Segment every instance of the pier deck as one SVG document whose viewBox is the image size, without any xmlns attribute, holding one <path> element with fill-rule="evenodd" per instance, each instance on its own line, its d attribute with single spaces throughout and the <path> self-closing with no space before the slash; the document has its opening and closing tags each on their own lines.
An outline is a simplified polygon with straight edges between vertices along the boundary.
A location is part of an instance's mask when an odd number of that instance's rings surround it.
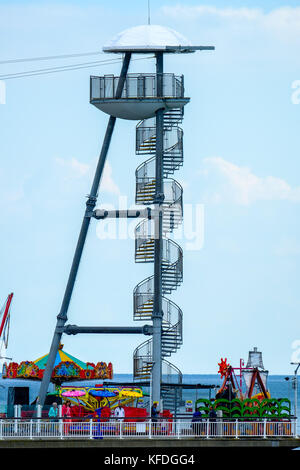
<svg viewBox="0 0 300 470">
<path fill-rule="evenodd" d="M 12 449 L 57 448 L 55 449 L 64 448 L 68 449 L 75 448 L 83 448 L 90 449 L 94 448 L 119 449 L 133 448 L 168 449 L 181 449 L 228 448 L 278 448 L 291 449 L 300 448 L 300 438 L 295 438 L 270 438 L 266 439 L 256 438 L 244 438 L 240 439 L 230 438 L 223 438 L 199 439 L 195 438 L 175 439 L 161 439 L 157 438 L 149 439 L 121 439 L 117 441 L 109 438 L 88 440 L 84 439 L 71 439 L 61 440 L 53 439 L 15 440 L 6 440 L 0 441 L 0 449 Z"/>
</svg>

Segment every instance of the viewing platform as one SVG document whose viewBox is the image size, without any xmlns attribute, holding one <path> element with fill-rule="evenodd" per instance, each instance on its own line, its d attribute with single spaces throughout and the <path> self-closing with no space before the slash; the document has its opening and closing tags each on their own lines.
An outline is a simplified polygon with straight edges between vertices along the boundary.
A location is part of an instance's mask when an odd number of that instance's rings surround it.
<svg viewBox="0 0 300 470">
<path fill-rule="evenodd" d="M 184 81 L 183 76 L 177 76 L 171 73 L 155 74 L 144 74 L 127 74 L 125 80 L 121 98 L 116 98 L 116 93 L 120 77 L 112 75 L 107 75 L 98 77 L 94 76 L 90 77 L 90 103 L 102 111 L 118 118 L 130 120 L 141 120 L 153 117 L 158 109 L 164 109 L 181 108 L 189 102 L 190 98 L 184 97 Z M 158 89 L 162 89 L 162 96 L 159 96 Z"/>
</svg>

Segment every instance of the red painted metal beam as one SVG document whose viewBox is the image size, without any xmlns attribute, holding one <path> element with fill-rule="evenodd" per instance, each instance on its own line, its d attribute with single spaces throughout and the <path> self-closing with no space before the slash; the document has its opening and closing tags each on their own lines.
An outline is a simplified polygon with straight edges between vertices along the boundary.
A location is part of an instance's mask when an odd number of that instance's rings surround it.
<svg viewBox="0 0 300 470">
<path fill-rule="evenodd" d="M 10 307 L 13 296 L 13 293 L 11 293 L 8 297 L 7 299 L 5 308 L 1 324 L 0 329 L 0 338 L 1 338 L 4 328 L 9 312 Z"/>
</svg>

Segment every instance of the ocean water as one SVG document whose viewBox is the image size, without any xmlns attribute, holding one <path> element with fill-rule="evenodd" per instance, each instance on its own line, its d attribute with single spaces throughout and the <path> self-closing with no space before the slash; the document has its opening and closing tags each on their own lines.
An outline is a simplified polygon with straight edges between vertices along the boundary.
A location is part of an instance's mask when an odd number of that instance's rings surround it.
<svg viewBox="0 0 300 470">
<path fill-rule="evenodd" d="M 17 386 L 22 387 L 29 386 L 29 397 L 30 403 L 35 399 L 39 392 L 40 382 L 34 381 L 15 379 L 11 380 L 2 378 L 2 375 L 0 378 L 0 412 L 4 412 L 6 408 L 8 392 L 9 387 Z M 277 375 L 272 375 L 268 377 L 268 388 L 272 397 L 277 398 L 287 398 L 291 401 L 292 407 L 292 411 L 294 411 L 294 391 L 292 381 L 292 376 L 288 376 L 289 380 L 286 380 L 287 376 Z M 183 375 L 183 382 L 189 384 L 216 385 L 218 388 L 222 382 L 218 374 L 214 375 L 190 375 Z M 209 390 L 201 390 L 183 390 L 183 399 L 195 401 L 198 398 L 209 398 Z M 131 374 L 114 374 L 114 382 L 120 382 L 124 383 L 133 381 L 133 378 Z M 86 382 L 69 382 L 68 385 L 92 386 L 101 383 L 98 379 Z M 298 379 L 298 389 L 299 391 L 297 403 L 298 417 L 300 417 L 300 390 L 299 377 Z M 50 385 L 49 391 L 54 390 L 54 386 Z M 211 397 L 214 398 L 214 392 L 212 389 L 211 393 Z"/>
</svg>

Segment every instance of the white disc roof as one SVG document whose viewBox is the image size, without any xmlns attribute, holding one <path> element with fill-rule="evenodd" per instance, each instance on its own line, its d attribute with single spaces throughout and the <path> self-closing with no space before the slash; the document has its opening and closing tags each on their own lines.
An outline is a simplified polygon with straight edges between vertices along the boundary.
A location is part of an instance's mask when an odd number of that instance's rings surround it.
<svg viewBox="0 0 300 470">
<path fill-rule="evenodd" d="M 128 29 L 120 33 L 116 36 L 107 44 L 103 47 L 103 51 L 116 53 L 127 52 L 137 52 L 141 53 L 158 51 L 167 52 L 193 52 L 201 47 L 195 47 L 191 45 L 190 41 L 180 34 L 172 29 L 156 25 L 142 25 Z"/>
</svg>

